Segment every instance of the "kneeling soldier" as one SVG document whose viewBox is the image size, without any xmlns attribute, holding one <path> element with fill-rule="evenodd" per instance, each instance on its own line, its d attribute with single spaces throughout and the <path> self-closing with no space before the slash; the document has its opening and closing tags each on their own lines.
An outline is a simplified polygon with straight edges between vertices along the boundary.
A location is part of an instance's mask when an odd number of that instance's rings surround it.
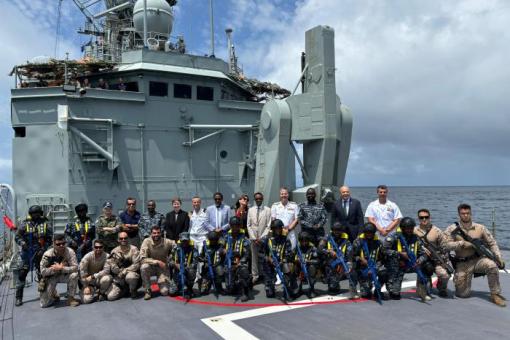
<svg viewBox="0 0 510 340">
<path fill-rule="evenodd" d="M 95 297 L 97 296 L 98 300 L 101 301 L 106 299 L 106 293 L 109 289 L 112 282 L 112 278 L 106 264 L 108 255 L 104 250 L 104 245 L 102 240 L 95 240 L 93 244 L 93 251 L 86 254 L 80 263 L 80 275 L 83 288 L 83 303 L 87 304 L 93 302 Z"/>
<path fill-rule="evenodd" d="M 241 229 L 241 220 L 235 216 L 230 218 L 229 223 L 231 228 L 227 234 L 226 241 L 226 258 L 225 262 L 226 268 L 226 286 L 228 294 L 241 293 L 241 302 L 245 302 L 252 298 L 251 287 L 251 274 L 249 268 L 249 264 L 251 260 L 251 253 L 250 242 L 246 237 L 243 229 Z"/>
<path fill-rule="evenodd" d="M 151 284 L 150 279 L 153 275 L 157 276 L 157 281 L 161 295 L 166 295 L 169 293 L 170 277 L 170 273 L 168 265 L 168 260 L 171 254 L 174 245 L 173 241 L 162 237 L 161 233 L 161 229 L 158 225 L 151 228 L 151 237 L 144 240 L 140 248 L 141 274 L 143 287 L 145 291 L 144 299 L 147 300 L 151 299 Z"/>
<path fill-rule="evenodd" d="M 194 246 L 194 242 L 190 240 L 190 234 L 187 232 L 182 232 L 179 236 L 179 240 L 173 250 L 173 256 L 171 257 L 170 266 L 173 272 L 173 284 L 171 288 L 171 295 L 176 295 L 181 291 L 184 298 L 190 299 L 193 295 L 193 286 L 196 278 L 198 261 L 198 252 Z"/>
<path fill-rule="evenodd" d="M 276 274 L 282 282 L 286 299 L 290 298 L 288 293 L 291 288 L 295 289 L 297 285 L 295 278 L 291 275 L 293 266 L 294 254 L 290 240 L 283 234 L 283 229 L 284 225 L 282 221 L 278 219 L 276 219 L 271 222 L 271 235 L 264 241 L 265 255 L 265 260 L 263 265 L 266 295 L 267 298 L 275 298 L 275 288 Z"/>
<path fill-rule="evenodd" d="M 312 242 L 313 238 L 308 232 L 304 231 L 299 234 L 299 241 L 296 248 L 295 264 L 296 274 L 299 284 L 299 290 L 298 294 L 302 294 L 304 285 L 308 286 L 306 293 L 310 299 L 316 296 L 314 288 L 317 272 L 319 268 L 319 259 L 317 249 Z"/>
<path fill-rule="evenodd" d="M 40 299 L 40 304 L 43 308 L 51 306 L 58 298 L 56 287 L 57 283 L 67 283 L 67 295 L 68 297 L 67 304 L 74 307 L 80 304 L 74 297 L 75 296 L 79 278 L 78 271 L 78 266 L 76 256 L 74 252 L 71 248 L 66 247 L 65 236 L 60 234 L 55 236 L 53 244 L 53 248 L 51 248 L 44 253 L 40 265 L 42 278 L 39 285 Z"/>
<path fill-rule="evenodd" d="M 110 272 L 113 277 L 113 283 L 107 293 L 108 300 L 111 301 L 118 299 L 122 295 L 128 292 L 133 299 L 137 297 L 137 289 L 139 285 L 140 276 L 138 272 L 140 267 L 139 256 L 139 251 L 137 247 L 128 243 L 128 236 L 126 232 L 120 232 L 118 238 L 119 246 L 113 249 L 107 262 Z"/>
<path fill-rule="evenodd" d="M 200 256 L 200 259 L 203 263 L 201 277 L 202 281 L 201 286 L 201 293 L 204 295 L 208 294 L 212 285 L 215 290 L 214 294 L 219 294 L 223 293 L 222 283 L 224 279 L 225 273 L 224 265 L 226 252 L 223 243 L 219 241 L 219 234 L 212 230 L 208 235 L 208 240 L 203 242 L 205 243 Z"/>
</svg>

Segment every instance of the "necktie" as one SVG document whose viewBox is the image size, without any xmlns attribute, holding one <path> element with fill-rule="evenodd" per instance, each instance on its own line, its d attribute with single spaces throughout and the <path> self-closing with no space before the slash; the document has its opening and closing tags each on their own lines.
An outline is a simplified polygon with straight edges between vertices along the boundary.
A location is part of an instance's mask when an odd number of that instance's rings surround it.
<svg viewBox="0 0 510 340">
<path fill-rule="evenodd" d="M 346 217 L 348 213 L 347 212 L 347 201 L 343 201 L 343 206 L 344 214 Z"/>
<path fill-rule="evenodd" d="M 218 229 L 221 225 L 221 212 L 219 208 L 217 208 L 216 222 L 216 226 Z"/>
<path fill-rule="evenodd" d="M 257 211 L 256 215 L 257 225 L 259 223 L 259 219 L 260 207 L 257 207 Z"/>
</svg>

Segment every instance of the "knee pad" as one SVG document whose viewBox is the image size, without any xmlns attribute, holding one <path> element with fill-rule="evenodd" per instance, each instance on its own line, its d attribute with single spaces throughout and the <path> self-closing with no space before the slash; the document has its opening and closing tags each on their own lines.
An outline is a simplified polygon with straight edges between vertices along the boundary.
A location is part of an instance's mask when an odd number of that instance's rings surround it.
<svg viewBox="0 0 510 340">
<path fill-rule="evenodd" d="M 430 276 L 429 277 L 433 275 L 435 270 L 434 266 L 430 261 L 426 261 L 422 266 L 422 270 L 426 276 Z"/>
</svg>

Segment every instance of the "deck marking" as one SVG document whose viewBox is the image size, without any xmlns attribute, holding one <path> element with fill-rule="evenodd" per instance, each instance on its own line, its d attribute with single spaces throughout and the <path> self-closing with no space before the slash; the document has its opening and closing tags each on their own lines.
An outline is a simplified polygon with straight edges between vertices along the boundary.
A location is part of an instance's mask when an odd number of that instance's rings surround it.
<svg viewBox="0 0 510 340">
<path fill-rule="evenodd" d="M 301 300 L 297 302 L 287 304 L 246 310 L 240 312 L 230 313 L 212 317 L 201 319 L 202 322 L 209 327 L 221 337 L 225 339 L 259 339 L 238 325 L 234 323 L 234 321 L 254 317 L 297 309 L 309 307 L 326 302 L 339 302 L 343 300 L 347 300 L 346 303 L 354 303 L 358 302 L 371 301 L 366 299 L 350 300 L 347 294 L 341 294 L 343 295 L 333 296 L 327 295 L 318 297 L 313 299 Z M 402 283 L 402 288 L 410 288 L 415 287 L 415 281 L 406 281 Z M 383 292 L 387 290 L 384 287 Z"/>
</svg>

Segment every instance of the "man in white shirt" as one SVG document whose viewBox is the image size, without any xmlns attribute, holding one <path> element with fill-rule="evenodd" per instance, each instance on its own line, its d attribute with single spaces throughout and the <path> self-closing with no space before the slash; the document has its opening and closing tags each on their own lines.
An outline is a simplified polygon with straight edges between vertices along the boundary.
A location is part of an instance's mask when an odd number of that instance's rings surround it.
<svg viewBox="0 0 510 340">
<path fill-rule="evenodd" d="M 270 231 L 271 217 L 271 208 L 262 205 L 263 199 L 263 194 L 259 192 L 254 194 L 255 205 L 248 209 L 247 222 L 247 231 L 249 236 L 252 255 L 251 258 L 252 264 L 252 279 L 254 283 L 258 281 L 259 277 L 259 251 L 262 244 L 262 239 L 266 237 Z"/>
<path fill-rule="evenodd" d="M 375 225 L 380 235 L 384 237 L 394 232 L 403 216 L 397 204 L 387 199 L 388 189 L 387 185 L 379 185 L 377 188 L 378 199 L 370 203 L 367 208 L 365 215 L 369 222 Z"/>
<path fill-rule="evenodd" d="M 190 235 L 190 239 L 193 241 L 194 245 L 200 255 L 202 253 L 203 243 L 207 238 L 207 235 L 210 230 L 209 227 L 209 219 L 206 210 L 201 208 L 201 198 L 198 196 L 194 196 L 192 199 L 192 204 L 193 210 L 189 213 L 190 221 L 190 227 L 189 231 Z M 200 280 L 200 274 L 202 270 L 202 265 L 201 261 L 198 265 L 197 270 L 196 281 Z"/>
<path fill-rule="evenodd" d="M 294 202 L 288 200 L 289 196 L 288 190 L 285 186 L 280 189 L 280 201 L 272 204 L 271 210 L 271 220 L 280 219 L 284 224 L 284 232 L 286 231 L 288 236 L 287 237 L 290 241 L 292 245 L 292 249 L 295 249 L 297 241 L 295 233 L 295 228 L 298 223 L 298 214 L 299 210 L 298 205 Z"/>
</svg>

